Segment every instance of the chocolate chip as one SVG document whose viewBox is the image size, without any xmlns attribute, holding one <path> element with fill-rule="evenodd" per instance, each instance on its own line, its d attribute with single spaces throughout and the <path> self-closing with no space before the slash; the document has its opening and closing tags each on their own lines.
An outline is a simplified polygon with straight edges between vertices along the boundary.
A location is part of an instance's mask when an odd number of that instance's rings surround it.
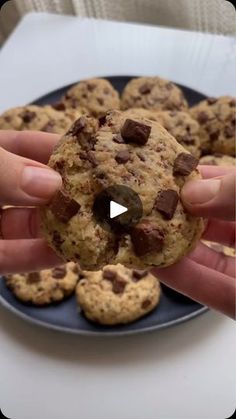
<svg viewBox="0 0 236 419">
<path fill-rule="evenodd" d="M 210 96 L 207 100 L 207 103 L 210 105 L 215 104 L 217 102 L 217 98 L 211 97 Z"/>
<path fill-rule="evenodd" d="M 207 122 L 209 118 L 208 119 L 208 114 L 206 112 L 202 111 L 197 115 L 197 119 L 200 124 L 203 124 Z"/>
<path fill-rule="evenodd" d="M 36 113 L 28 110 L 23 111 L 20 115 L 19 115 L 22 119 L 24 123 L 29 123 L 36 117 Z"/>
<path fill-rule="evenodd" d="M 224 130 L 225 137 L 228 138 L 234 137 L 235 133 L 235 130 L 233 126 L 226 126 Z"/>
<path fill-rule="evenodd" d="M 66 107 L 64 103 L 63 102 L 59 102 L 52 105 L 52 107 L 56 110 L 61 111 L 65 111 Z"/>
<path fill-rule="evenodd" d="M 130 154 L 128 150 L 122 150 L 120 151 L 116 154 L 115 159 L 116 160 L 118 164 L 124 164 L 129 160 L 130 156 Z"/>
<path fill-rule="evenodd" d="M 215 141 L 219 138 L 220 131 L 218 130 L 209 134 L 210 141 L 214 142 Z"/>
<path fill-rule="evenodd" d="M 162 190 L 155 201 L 154 208 L 160 212 L 165 218 L 169 220 L 172 219 L 176 209 L 179 200 L 179 196 L 177 192 L 176 191 L 171 189 L 166 189 L 168 190 Z"/>
<path fill-rule="evenodd" d="M 94 155 L 91 151 L 81 151 L 79 154 L 80 159 L 89 161 L 91 163 L 92 167 L 96 167 L 98 164 L 98 163 Z"/>
<path fill-rule="evenodd" d="M 88 91 L 93 92 L 91 91 L 95 91 L 94 90 L 96 87 L 97 86 L 93 83 L 87 83 L 87 85 Z"/>
<path fill-rule="evenodd" d="M 49 133 L 54 131 L 55 125 L 55 121 L 51 121 L 53 120 L 49 121 L 47 124 L 46 123 L 43 127 L 41 131 L 45 132 L 49 132 Z"/>
<path fill-rule="evenodd" d="M 115 272 L 107 269 L 103 271 L 103 278 L 108 280 L 112 280 L 116 278 L 116 272 Z"/>
<path fill-rule="evenodd" d="M 113 138 L 113 140 L 114 142 L 119 144 L 124 143 L 124 140 L 120 134 L 116 134 Z"/>
<path fill-rule="evenodd" d="M 115 279 L 112 282 L 112 291 L 116 294 L 121 294 L 123 293 L 127 283 L 122 278 L 117 275 Z"/>
<path fill-rule="evenodd" d="M 104 116 L 99 117 L 98 122 L 99 120 L 99 127 L 100 127 L 106 124 L 106 115 L 102 115 Z"/>
<path fill-rule="evenodd" d="M 157 225 L 151 222 L 147 221 L 143 221 L 134 227 L 131 232 L 131 239 L 135 252 L 137 256 L 143 256 L 151 252 L 159 252 L 163 248 L 164 240 L 164 234 Z"/>
<path fill-rule="evenodd" d="M 137 153 L 137 155 L 142 162 L 145 162 L 146 160 L 145 156 L 141 153 Z"/>
<path fill-rule="evenodd" d="M 65 223 L 69 221 L 73 216 L 77 214 L 80 208 L 80 204 L 75 201 L 75 200 L 70 198 L 66 191 L 60 190 L 56 195 L 50 205 L 50 208 L 52 212 L 60 221 Z"/>
<path fill-rule="evenodd" d="M 230 107 L 235 107 L 236 105 L 236 100 L 234 99 L 232 99 L 229 103 Z"/>
<path fill-rule="evenodd" d="M 82 132 L 86 125 L 86 121 L 84 117 L 79 117 L 81 118 L 77 119 L 69 130 L 67 134 L 72 134 L 72 136 L 78 137 L 78 135 Z"/>
<path fill-rule="evenodd" d="M 147 142 L 150 135 L 151 129 L 151 127 L 142 123 L 130 119 L 126 119 L 125 123 L 121 129 L 121 134 L 125 141 L 125 142 L 130 143 L 135 143 L 139 145 L 145 145 Z"/>
<path fill-rule="evenodd" d="M 146 270 L 138 270 L 134 269 L 132 273 L 132 278 L 134 282 L 138 282 L 141 279 L 147 276 L 148 275 L 148 271 Z"/>
<path fill-rule="evenodd" d="M 38 283 L 41 279 L 39 272 L 32 272 L 28 274 L 27 279 L 27 283 L 31 284 L 36 283 Z"/>
<path fill-rule="evenodd" d="M 186 176 L 188 175 L 197 167 L 198 163 L 198 159 L 189 153 L 187 153 L 181 152 L 176 158 L 174 162 L 174 164 L 173 171 L 174 175 L 181 175 Z"/>
<path fill-rule="evenodd" d="M 97 101 L 99 104 L 99 105 L 103 106 L 104 104 L 104 99 L 103 98 L 99 98 L 98 96 Z"/>
<path fill-rule="evenodd" d="M 142 304 L 142 308 L 145 309 L 149 307 L 151 303 L 151 301 L 147 299 L 143 301 Z"/>
<path fill-rule="evenodd" d="M 66 275 L 66 267 L 64 266 L 58 266 L 60 267 L 55 267 L 52 271 L 52 277 L 56 279 L 61 279 L 65 277 Z"/>
<path fill-rule="evenodd" d="M 151 91 L 151 86 L 146 83 L 142 85 L 141 85 L 139 89 L 139 91 L 140 93 L 146 95 L 144 94 L 149 94 Z"/>
<path fill-rule="evenodd" d="M 195 143 L 194 139 L 192 138 L 190 137 L 192 136 L 185 134 L 187 135 L 178 135 L 176 136 L 176 140 L 181 143 L 183 143 L 187 145 L 194 145 Z"/>
</svg>

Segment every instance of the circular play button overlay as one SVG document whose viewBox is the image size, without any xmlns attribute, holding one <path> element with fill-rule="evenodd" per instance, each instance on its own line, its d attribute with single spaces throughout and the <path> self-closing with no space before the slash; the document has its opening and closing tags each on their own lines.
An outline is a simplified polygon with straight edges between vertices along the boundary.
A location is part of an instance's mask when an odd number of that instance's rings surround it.
<svg viewBox="0 0 236 419">
<path fill-rule="evenodd" d="M 121 234 L 128 231 L 133 226 L 138 223 L 143 213 L 142 203 L 137 193 L 127 186 L 119 185 L 115 185 L 107 188 L 102 191 L 96 196 L 93 207 L 93 214 L 98 224 L 107 231 L 112 231 L 117 234 Z"/>
</svg>

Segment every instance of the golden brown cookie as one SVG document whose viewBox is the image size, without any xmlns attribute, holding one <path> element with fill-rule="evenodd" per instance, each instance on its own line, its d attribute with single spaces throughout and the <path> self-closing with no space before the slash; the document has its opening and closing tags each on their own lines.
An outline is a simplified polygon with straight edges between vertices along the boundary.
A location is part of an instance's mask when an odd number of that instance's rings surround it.
<svg viewBox="0 0 236 419">
<path fill-rule="evenodd" d="M 70 262 L 65 265 L 60 266 L 53 269 L 49 269 L 38 272 L 15 274 L 9 275 L 6 279 L 6 284 L 16 297 L 23 302 L 39 306 L 47 305 L 56 302 L 60 302 L 73 293 L 79 276 L 79 270 L 78 265 L 72 262 Z"/>
<path fill-rule="evenodd" d="M 31 130 L 54 133 L 60 134 L 64 134 L 69 128 L 74 121 L 79 118 L 82 114 L 86 113 L 85 109 L 79 108 L 75 110 L 71 110 L 61 111 L 56 110 L 51 106 L 47 105 L 42 107 L 34 105 L 27 105 L 29 106 L 24 106 L 10 109 L 2 114 L 0 117 L 0 129 L 9 130 L 11 129 L 20 131 L 25 130 Z"/>
<path fill-rule="evenodd" d="M 201 235 L 203 226 L 202 219 L 187 214 L 180 199 L 180 190 L 187 180 L 200 178 L 197 168 L 198 160 L 188 152 L 158 123 L 142 118 L 127 119 L 125 115 L 117 110 L 107 114 L 100 126 L 91 118 L 80 118 L 62 139 L 50 159 L 49 166 L 62 174 L 64 189 L 59 192 L 49 206 L 42 211 L 42 217 L 44 232 L 51 246 L 67 260 L 79 261 L 82 269 L 97 270 L 109 263 L 120 263 L 131 268 L 145 268 L 152 265 L 165 266 L 173 264 L 193 248 Z M 112 185 L 125 185 L 137 193 L 142 202 L 143 214 L 139 222 L 128 232 L 120 234 L 105 230 L 97 224 L 93 211 L 94 200 L 98 193 Z"/>
<path fill-rule="evenodd" d="M 73 108 L 77 109 L 78 106 L 86 107 L 92 116 L 99 117 L 107 111 L 111 109 L 120 109 L 120 100 L 118 92 L 114 88 L 108 80 L 100 78 L 96 79 L 95 78 L 82 81 L 70 88 L 64 96 L 63 95 L 62 101 L 67 108 Z"/>
<path fill-rule="evenodd" d="M 191 108 L 190 111 L 191 115 L 200 123 L 200 136 L 202 152 L 206 154 L 220 153 L 228 155 L 235 156 L 236 125 L 236 99 L 229 96 L 223 96 L 218 98 L 209 98 L 206 100 L 202 101 L 197 105 Z"/>
<path fill-rule="evenodd" d="M 180 88 L 173 83 L 168 80 L 163 79 L 159 77 L 141 77 L 132 79 L 126 86 L 123 92 L 121 100 L 121 108 L 124 110 L 131 108 L 142 108 L 160 110 L 183 110 L 188 108 L 188 105 L 183 93 Z"/>
<path fill-rule="evenodd" d="M 159 282 L 149 271 L 131 270 L 126 268 L 120 264 L 115 265 L 107 265 L 102 270 L 95 272 L 84 271 L 81 278 L 78 283 L 76 289 L 76 295 L 78 303 L 87 318 L 91 321 L 106 325 L 113 325 L 132 322 L 152 311 L 157 305 L 160 299 L 161 291 Z"/>
</svg>

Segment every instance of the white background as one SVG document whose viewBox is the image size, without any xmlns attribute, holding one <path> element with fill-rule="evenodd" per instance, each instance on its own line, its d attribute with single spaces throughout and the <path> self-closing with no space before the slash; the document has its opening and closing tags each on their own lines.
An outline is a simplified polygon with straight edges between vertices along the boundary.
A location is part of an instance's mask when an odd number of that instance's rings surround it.
<svg viewBox="0 0 236 419">
<path fill-rule="evenodd" d="M 236 362 L 236 342 L 235 323 L 217 313 L 209 312 L 192 321 L 173 328 L 150 334 L 121 338 L 83 338 L 42 329 L 25 323 L 0 307 L 0 407 L 10 419 L 109 419 L 223 419 L 232 415 L 236 402 L 236 386 L 235 382 Z M 236 40 L 231 38 L 166 29 L 116 23 L 88 21 L 70 17 L 31 14 L 25 18 L 0 53 L 0 110 L 29 102 L 50 91 L 84 77 L 104 75 L 157 74 L 189 86 L 209 95 L 236 94 Z"/>
</svg>

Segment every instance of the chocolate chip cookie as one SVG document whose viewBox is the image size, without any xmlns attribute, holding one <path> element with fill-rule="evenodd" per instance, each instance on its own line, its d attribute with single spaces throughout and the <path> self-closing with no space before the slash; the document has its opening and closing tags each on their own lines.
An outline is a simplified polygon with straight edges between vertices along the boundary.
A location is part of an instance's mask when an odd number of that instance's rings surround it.
<svg viewBox="0 0 236 419">
<path fill-rule="evenodd" d="M 127 116 L 131 118 L 137 116 L 137 117 L 142 116 L 146 118 L 160 123 L 183 147 L 196 157 L 198 158 L 200 157 L 200 153 L 199 124 L 185 111 L 156 111 L 139 108 L 132 108 L 124 111 Z"/>
<path fill-rule="evenodd" d="M 188 105 L 183 93 L 175 84 L 167 80 L 163 79 L 159 77 L 141 77 L 132 79 L 126 86 L 123 92 L 121 100 L 121 108 L 124 110 L 131 108 L 140 108 L 164 110 L 183 110 L 188 108 Z"/>
<path fill-rule="evenodd" d="M 39 306 L 47 305 L 52 303 L 61 301 L 73 293 L 79 276 L 79 270 L 78 265 L 72 262 L 70 262 L 64 265 L 51 269 L 43 270 L 39 272 L 25 273 L 9 275 L 6 279 L 6 284 L 16 297 L 23 302 Z"/>
<path fill-rule="evenodd" d="M 62 101 L 67 108 L 75 108 L 75 109 L 79 106 L 86 107 L 92 116 L 98 117 L 102 115 L 107 111 L 111 109 L 120 109 L 120 100 L 118 92 L 116 91 L 108 80 L 104 79 L 95 78 L 82 81 L 71 88 L 67 91 L 67 93 L 63 96 Z"/>
<path fill-rule="evenodd" d="M 48 105 L 42 107 L 34 105 L 29 105 L 10 109 L 2 114 L 0 117 L 0 129 L 9 130 L 11 129 L 20 131 L 25 130 L 31 130 L 54 133 L 60 134 L 64 134 L 68 130 L 72 123 L 82 115 L 86 113 L 86 110 L 82 108 L 79 108 L 75 110 L 69 110 L 59 111 Z"/>
<path fill-rule="evenodd" d="M 180 191 L 185 182 L 190 179 L 198 179 L 200 176 L 196 168 L 198 160 L 188 152 L 158 123 L 142 118 L 127 119 L 125 115 L 118 111 L 111 111 L 103 118 L 99 127 L 97 121 L 92 118 L 81 117 L 60 141 L 49 162 L 50 167 L 61 173 L 63 180 L 63 189 L 59 191 L 50 204 L 42 210 L 42 222 L 44 231 L 49 242 L 56 252 L 67 260 L 79 261 L 81 269 L 97 270 L 109 263 L 120 263 L 131 268 L 145 268 L 152 265 L 167 266 L 174 263 L 194 247 L 202 232 L 202 219 L 194 217 L 184 211 L 180 198 Z M 97 223 L 92 210 L 96 196 L 106 188 L 117 184 L 129 187 L 138 194 L 143 206 L 143 215 L 138 224 L 128 230 L 116 233 L 102 229 Z"/>
<path fill-rule="evenodd" d="M 224 96 L 217 98 L 209 98 L 206 100 L 202 101 L 197 105 L 191 108 L 190 110 L 192 117 L 198 121 L 200 125 L 200 136 L 202 152 L 205 154 L 212 154 L 216 152 L 228 155 L 235 156 L 236 123 L 236 99 L 229 96 Z"/>
<path fill-rule="evenodd" d="M 95 272 L 84 271 L 82 276 L 77 285 L 76 290 L 76 296 L 79 305 L 86 317 L 91 321 L 106 325 L 112 325 L 128 323 L 138 319 L 153 310 L 157 305 L 160 299 L 161 291 L 159 282 L 152 274 L 147 271 L 135 270 L 131 270 L 118 263 L 117 265 L 108 265 L 99 271 Z"/>
</svg>

